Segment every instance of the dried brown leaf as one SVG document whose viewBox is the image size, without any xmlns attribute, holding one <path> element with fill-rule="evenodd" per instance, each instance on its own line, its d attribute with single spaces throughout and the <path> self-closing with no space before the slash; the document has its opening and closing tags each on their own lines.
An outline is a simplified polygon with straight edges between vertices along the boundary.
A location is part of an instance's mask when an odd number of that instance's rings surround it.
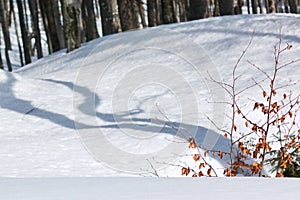
<svg viewBox="0 0 300 200">
<path fill-rule="evenodd" d="M 245 124 L 246 127 L 250 126 L 248 125 L 248 121 L 246 121 Z"/>
<path fill-rule="evenodd" d="M 193 157 L 193 158 L 195 161 L 199 161 L 200 159 L 200 155 L 199 154 L 195 154 Z"/>
<path fill-rule="evenodd" d="M 267 96 L 267 92 L 265 91 L 263 91 L 263 97 L 266 97 Z"/>
<path fill-rule="evenodd" d="M 236 133 L 237 130 L 237 126 L 235 125 L 234 124 L 233 128 Z"/>
</svg>

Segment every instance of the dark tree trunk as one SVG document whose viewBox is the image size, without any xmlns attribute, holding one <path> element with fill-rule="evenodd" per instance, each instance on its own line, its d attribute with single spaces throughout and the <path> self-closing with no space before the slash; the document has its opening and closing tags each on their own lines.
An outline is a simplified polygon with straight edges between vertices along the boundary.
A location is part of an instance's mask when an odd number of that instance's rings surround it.
<svg viewBox="0 0 300 200">
<path fill-rule="evenodd" d="M 2 55 L 0 50 L 0 69 L 3 70 L 4 69 L 2 59 Z M 0 47 L 1 45 L 1 33 L 0 35 Z"/>
<path fill-rule="evenodd" d="M 242 14 L 242 12 L 243 0 L 237 0 L 235 5 L 234 8 L 234 14 Z"/>
<path fill-rule="evenodd" d="M 220 16 L 219 3 L 219 1 L 218 0 L 214 0 L 214 7 L 213 16 Z"/>
<path fill-rule="evenodd" d="M 289 13 L 289 5 L 288 0 L 284 0 L 284 7 L 285 13 Z"/>
<path fill-rule="evenodd" d="M 58 7 L 58 1 L 56 0 L 40 0 L 40 6 L 42 14 L 44 25 L 46 32 L 49 52 L 50 54 L 63 48 L 64 44 L 63 35 L 60 22 L 60 17 Z"/>
<path fill-rule="evenodd" d="M 252 12 L 253 14 L 257 14 L 258 12 L 257 8 L 258 4 L 257 5 L 257 0 L 251 0 L 252 8 Z"/>
<path fill-rule="evenodd" d="M 186 5 L 185 1 L 186 3 L 186 0 L 179 0 L 179 17 L 181 22 L 187 21 L 187 16 Z"/>
<path fill-rule="evenodd" d="M 40 0 L 39 6 L 40 6 L 41 13 L 43 24 L 44 29 L 46 34 L 47 39 L 48 49 L 49 54 L 53 53 L 52 41 L 49 28 L 48 24 L 49 24 L 46 13 L 46 9 L 44 3 L 40 2 L 42 1 Z"/>
<path fill-rule="evenodd" d="M 4 68 L 2 58 L 1 49 L 0 51 L 0 69 L 3 70 Z M 0 35 L 0 47 L 1 45 L 1 33 Z"/>
<path fill-rule="evenodd" d="M 261 14 L 263 14 L 263 5 L 262 0 L 258 0 L 259 7 L 260 13 Z"/>
<path fill-rule="evenodd" d="M 11 63 L 8 50 L 9 49 L 5 48 L 5 54 L 6 62 L 8 70 L 9 71 L 11 72 L 12 70 Z"/>
<path fill-rule="evenodd" d="M 83 0 L 83 5 L 85 9 L 83 12 L 85 12 L 85 16 L 86 32 L 86 37 L 87 41 L 89 41 L 98 38 L 99 36 L 97 29 L 96 19 L 94 10 L 93 1 L 91 0 Z"/>
<path fill-rule="evenodd" d="M 18 48 L 19 52 L 20 62 L 21 66 L 24 66 L 23 56 L 21 44 L 19 37 L 19 33 L 17 21 L 16 16 L 14 9 L 14 8 L 13 6 L 12 11 L 13 19 L 15 27 L 15 32 L 17 40 Z"/>
<path fill-rule="evenodd" d="M 100 9 L 102 26 L 102 30 L 103 36 L 116 33 L 118 32 L 118 28 L 120 28 L 116 26 L 117 24 L 118 23 L 114 22 L 113 9 L 112 1 L 110 0 L 99 0 Z"/>
<path fill-rule="evenodd" d="M 95 7 L 96 11 L 95 15 L 98 20 L 100 17 L 100 13 L 99 8 L 100 4 L 99 6 L 99 0 L 95 0 Z"/>
<path fill-rule="evenodd" d="M 65 48 L 65 44 L 63 30 L 63 26 L 61 22 L 61 14 L 59 8 L 59 0 L 51 0 L 52 9 L 54 21 L 55 23 L 55 27 L 57 31 L 56 32 L 58 39 L 60 47 L 60 49 L 61 49 Z"/>
<path fill-rule="evenodd" d="M 246 0 L 247 9 L 247 13 L 250 14 L 251 14 L 250 7 L 250 0 Z"/>
<path fill-rule="evenodd" d="M 226 15 L 232 15 L 233 13 L 233 0 L 218 0 L 219 4 L 219 8 L 220 14 L 221 16 Z"/>
<path fill-rule="evenodd" d="M 174 0 L 170 3 L 172 3 L 172 9 L 173 23 L 177 23 L 178 21 L 177 15 L 178 17 L 177 9 L 177 5 L 176 0 Z"/>
<path fill-rule="evenodd" d="M 27 7 L 26 1 L 23 0 L 22 2 L 23 2 L 24 13 L 25 21 L 26 29 L 29 30 L 29 21 L 28 16 L 26 11 L 28 10 Z"/>
<path fill-rule="evenodd" d="M 11 44 L 9 30 L 9 25 L 7 15 L 7 11 L 5 7 L 5 3 L 4 0 L 0 0 L 0 20 L 5 43 L 5 47 L 7 50 L 11 50 Z"/>
<path fill-rule="evenodd" d="M 297 8 L 297 4 L 296 0 L 289 0 L 290 12 L 296 14 L 298 13 Z"/>
<path fill-rule="evenodd" d="M 155 26 L 157 25 L 156 20 L 156 0 L 147 0 L 147 10 L 148 22 L 148 26 L 151 27 Z"/>
<path fill-rule="evenodd" d="M 32 20 L 33 29 L 34 33 L 34 36 L 36 44 L 37 52 L 37 56 L 38 58 L 42 58 L 43 56 L 41 41 L 41 37 L 40 33 L 39 22 L 38 12 L 37 5 L 37 0 L 29 0 L 29 6 L 31 14 Z"/>
<path fill-rule="evenodd" d="M 156 0 L 156 17 L 157 25 L 161 25 L 163 23 L 163 19 L 162 4 L 162 0 Z"/>
<path fill-rule="evenodd" d="M 205 0 L 190 0 L 190 2 L 189 15 L 188 20 L 193 20 L 205 18 L 208 16 L 208 8 L 207 1 Z"/>
<path fill-rule="evenodd" d="M 27 31 L 24 19 L 24 14 L 22 2 L 21 0 L 17 0 L 18 9 L 19 13 L 19 19 L 21 30 L 22 39 L 23 43 L 23 48 L 25 60 L 25 64 L 27 64 L 31 63 L 30 50 L 29 46 L 28 31 Z"/>
<path fill-rule="evenodd" d="M 119 14 L 121 25 L 122 31 L 126 31 L 139 28 L 138 16 L 134 5 L 134 1 L 130 0 L 119 0 L 117 1 L 118 3 Z"/>
<path fill-rule="evenodd" d="M 86 41 L 86 26 L 87 20 L 86 22 L 87 14 L 85 11 L 84 0 L 83 0 L 81 6 L 81 14 L 82 26 L 83 28 L 81 32 L 81 43 L 87 42 Z"/>
<path fill-rule="evenodd" d="M 173 17 L 172 0 L 163 0 L 161 1 L 162 3 L 162 17 L 163 15 L 162 19 L 164 24 L 174 23 L 172 22 L 174 22 Z"/>
<path fill-rule="evenodd" d="M 8 20 L 9 28 L 11 26 L 12 22 L 12 14 L 14 6 L 13 3 L 15 2 L 13 0 L 9 0 L 9 9 L 7 18 Z"/>
<path fill-rule="evenodd" d="M 2 58 L 1 51 L 0 52 L 0 69 L 3 70 L 4 69 L 3 66 Z"/>
</svg>

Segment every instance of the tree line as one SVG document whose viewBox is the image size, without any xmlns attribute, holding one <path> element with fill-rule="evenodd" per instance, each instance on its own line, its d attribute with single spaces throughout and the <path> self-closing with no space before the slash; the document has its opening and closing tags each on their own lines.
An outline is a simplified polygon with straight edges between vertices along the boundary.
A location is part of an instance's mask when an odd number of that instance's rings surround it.
<svg viewBox="0 0 300 200">
<path fill-rule="evenodd" d="M 83 43 L 99 37 L 99 29 L 103 36 L 129 30 L 157 26 L 163 24 L 177 23 L 216 16 L 242 14 L 242 7 L 246 6 L 248 14 L 269 13 L 298 13 L 297 7 L 300 3 L 300 0 L 22 0 L 0 0 L 0 19 L 3 39 L 6 65 L 7 71 L 12 71 L 9 53 L 12 49 L 10 33 L 11 27 L 15 28 L 16 37 L 20 59 L 20 66 L 31 63 L 32 57 L 43 58 L 43 53 L 41 31 L 45 32 L 47 40 L 47 46 L 49 54 L 65 48 L 69 52 L 79 47 Z M 0 69 L 4 68 L 0 50 Z M 97 25 L 97 19 L 101 19 L 101 30 Z"/>
</svg>

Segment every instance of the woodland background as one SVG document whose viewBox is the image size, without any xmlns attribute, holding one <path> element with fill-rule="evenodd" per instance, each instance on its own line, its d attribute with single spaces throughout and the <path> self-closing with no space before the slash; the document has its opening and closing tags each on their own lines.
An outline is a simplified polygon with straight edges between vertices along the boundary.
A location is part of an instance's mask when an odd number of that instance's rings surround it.
<svg viewBox="0 0 300 200">
<path fill-rule="evenodd" d="M 0 68 L 10 71 L 13 69 L 10 60 L 10 52 L 12 49 L 10 33 L 11 30 L 15 31 L 20 59 L 20 67 L 32 62 L 32 57 L 41 58 L 44 56 L 43 49 L 48 49 L 47 55 L 67 47 L 67 52 L 77 48 L 83 43 L 105 35 L 113 34 L 134 29 L 139 29 L 166 24 L 182 22 L 211 17 L 218 16 L 238 14 L 289 13 L 298 13 L 298 9 L 297 5 L 300 5 L 300 0 L 146 0 L 40 0 L 0 0 L 0 19 L 2 32 L 0 35 L 3 44 L 5 55 L 2 55 L 0 50 Z M 41 32 L 46 35 L 46 42 L 42 42 Z"/>
</svg>

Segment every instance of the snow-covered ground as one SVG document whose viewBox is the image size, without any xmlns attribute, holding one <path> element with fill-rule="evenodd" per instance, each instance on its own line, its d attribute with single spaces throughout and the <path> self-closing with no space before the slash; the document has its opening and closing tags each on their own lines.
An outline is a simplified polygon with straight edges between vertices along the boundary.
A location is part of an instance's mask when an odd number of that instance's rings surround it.
<svg viewBox="0 0 300 200">
<path fill-rule="evenodd" d="M 300 58 L 300 15 L 244 15 L 213 18 L 128 32 L 97 39 L 68 54 L 64 50 L 39 60 L 13 73 L 0 72 L 0 177 L 73 177 L 136 176 L 181 176 L 181 168 L 174 165 L 189 162 L 183 157 L 188 150 L 185 138 L 195 136 L 201 145 L 210 149 L 228 149 L 228 141 L 218 133 L 214 126 L 207 120 L 207 115 L 219 124 L 227 123 L 224 117 L 225 105 L 207 103 L 221 101 L 226 98 L 223 91 L 206 79 L 208 71 L 216 80 L 230 81 L 233 66 L 255 32 L 252 44 L 240 66 L 238 73 L 242 74 L 240 87 L 244 87 L 252 78 L 260 75 L 246 63 L 247 59 L 261 66 L 268 73 L 272 71 L 273 63 L 273 46 L 278 42 L 280 26 L 282 29 L 282 41 L 293 45 L 293 49 L 283 56 L 283 62 Z M 103 196 L 120 192 L 117 188 L 125 186 L 129 191 L 136 189 L 136 193 L 123 194 L 125 198 L 174 199 L 184 196 L 176 196 L 180 189 L 186 190 L 186 194 L 208 191 L 206 198 L 231 197 L 232 193 L 226 193 L 226 188 L 231 186 L 243 196 L 243 191 L 259 198 L 268 190 L 277 193 L 274 199 L 282 197 L 294 197 L 300 191 L 295 188 L 299 185 L 299 180 L 247 179 L 168 179 L 97 179 L 95 184 L 102 188 L 104 184 Z M 25 199 L 11 193 L 21 185 L 35 185 L 43 189 L 62 184 L 66 191 L 73 191 L 76 187 L 82 188 L 86 179 L 73 180 L 65 179 L 47 180 L 45 185 L 39 183 L 44 179 L 1 179 L 0 184 L 8 191 L 4 199 Z M 298 63 L 281 72 L 279 82 L 292 80 L 299 81 L 300 68 Z M 207 160 L 215 166 L 218 175 L 222 176 L 226 162 L 209 156 Z M 20 195 L 32 194 L 30 188 L 25 187 Z M 299 84 L 291 88 L 296 93 L 300 93 Z M 27 199 L 39 199 L 40 193 L 35 193 L 36 197 Z M 93 185 L 93 179 L 89 179 L 87 185 Z M 150 194 L 144 197 L 138 196 L 145 192 Z M 89 188 L 83 187 L 84 192 L 90 192 Z"/>
<path fill-rule="evenodd" d="M 42 179 L 0 179 L 1 190 L 5 190 L 5 193 L 0 192 L 0 198 L 7 200 L 60 200 L 70 199 L 71 200 L 80 200 L 84 199 L 93 200 L 103 199 L 118 200 L 148 199 L 163 200 L 170 199 L 174 200 L 191 199 L 226 199 L 237 200 L 242 198 L 247 200 L 256 199 L 274 200 L 291 199 L 296 199 L 299 195 L 299 181 L 296 179 L 272 179 L 250 178 L 203 178 L 199 179 L 189 178 L 132 178 L 68 178 L 52 179 L 54 178 Z"/>
</svg>

